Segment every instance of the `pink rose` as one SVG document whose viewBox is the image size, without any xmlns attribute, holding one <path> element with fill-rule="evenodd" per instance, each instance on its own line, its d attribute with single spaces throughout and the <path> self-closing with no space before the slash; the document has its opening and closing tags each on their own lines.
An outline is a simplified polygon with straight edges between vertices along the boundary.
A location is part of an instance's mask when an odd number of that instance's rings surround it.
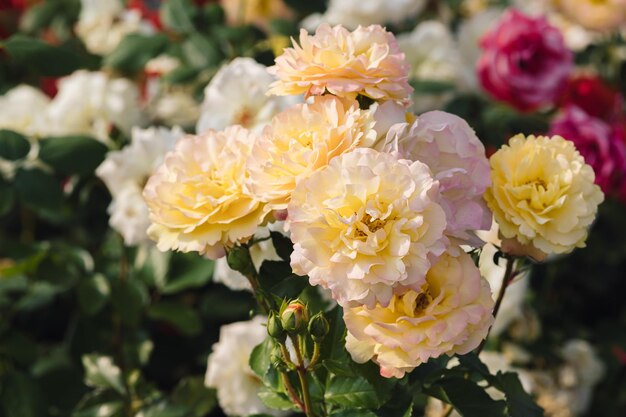
<svg viewBox="0 0 626 417">
<path fill-rule="evenodd" d="M 573 53 L 566 48 L 561 32 L 546 21 L 545 17 L 529 17 L 514 9 L 510 9 L 502 17 L 496 26 L 486 33 L 481 40 L 482 55 L 477 64 L 478 77 L 484 89 L 497 99 L 506 102 L 521 111 L 530 111 L 554 103 L 565 86 L 569 75 L 573 67 Z"/>
<path fill-rule="evenodd" d="M 609 194 L 617 185 L 617 181 L 626 174 L 626 148 L 619 132 L 600 119 L 590 116 L 578 107 L 571 105 L 553 120 L 550 128 L 549 135 L 558 135 L 573 142 L 578 150 L 584 158 L 586 163 L 592 166 L 596 176 L 595 181 L 602 189 L 604 193 Z"/>
</svg>

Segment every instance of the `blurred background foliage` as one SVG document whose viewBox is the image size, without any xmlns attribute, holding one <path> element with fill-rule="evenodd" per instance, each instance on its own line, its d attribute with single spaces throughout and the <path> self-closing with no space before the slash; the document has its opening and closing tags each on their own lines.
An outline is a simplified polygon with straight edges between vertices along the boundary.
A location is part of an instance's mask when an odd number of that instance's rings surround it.
<svg viewBox="0 0 626 417">
<path fill-rule="evenodd" d="M 109 192 L 93 171 L 103 160 L 108 148 L 93 138 L 82 136 L 39 140 L 36 150 L 27 138 L 16 132 L 1 130 L 0 135 L 0 158 L 19 165 L 13 179 L 0 177 L 0 417 L 68 416 L 79 417 L 139 416 L 144 417 L 195 417 L 223 415 L 216 405 L 215 392 L 203 386 L 206 359 L 222 324 L 248 319 L 256 306 L 250 293 L 233 291 L 212 282 L 213 263 L 194 254 L 162 253 L 152 247 L 125 248 L 122 238 L 108 227 Z M 102 69 L 141 81 L 145 63 L 163 52 L 178 58 L 183 64 L 166 76 L 165 83 L 190 85 L 200 100 L 203 88 L 222 63 L 238 56 L 249 56 L 267 65 L 297 31 L 297 19 L 272 21 L 266 30 L 252 25 L 226 26 L 223 10 L 218 3 L 181 0 L 156 2 L 163 30 L 152 35 L 128 34 L 114 51 L 103 58 L 89 53 L 72 31 L 80 9 L 79 0 L 47 0 L 31 5 L 20 19 L 10 7 L 1 7 L 0 94 L 23 82 L 44 88 L 50 78 L 69 74 L 79 68 Z M 624 203 L 610 199 L 604 203 L 585 249 L 578 250 L 571 256 L 535 266 L 529 302 L 542 326 L 539 337 L 523 345 L 531 353 L 549 363 L 554 347 L 575 336 L 593 341 L 607 367 L 607 375 L 595 392 L 588 416 L 623 417 L 626 413 L 626 222 Z M 513 134 L 546 132 L 550 114 L 521 114 L 478 95 L 454 93 L 444 109 L 464 117 L 492 150 Z M 623 38 L 615 38 L 590 47 L 579 56 L 580 63 L 601 63 L 604 78 L 626 94 L 626 62 L 610 53 L 617 46 L 625 47 Z M 299 17 L 325 9 L 324 0 L 290 0 L 286 2 Z M 447 86 L 423 82 L 415 87 L 428 93 Z M 113 132 L 114 144 L 122 147 L 129 139 Z M 452 10 L 458 13 L 462 1 L 448 0 Z M 414 22 L 394 28 L 399 32 L 413 28 Z M 36 163 L 25 157 L 37 151 Z"/>
</svg>

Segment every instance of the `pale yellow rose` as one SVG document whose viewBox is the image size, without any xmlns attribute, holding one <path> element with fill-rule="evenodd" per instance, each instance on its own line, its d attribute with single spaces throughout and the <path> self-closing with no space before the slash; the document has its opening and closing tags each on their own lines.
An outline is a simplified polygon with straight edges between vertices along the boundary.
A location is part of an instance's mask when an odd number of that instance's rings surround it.
<svg viewBox="0 0 626 417">
<path fill-rule="evenodd" d="M 557 9 L 563 13 L 568 18 L 586 28 L 599 31 L 608 31 L 619 28 L 621 26 L 626 24 L 626 0 L 554 0 Z"/>
<path fill-rule="evenodd" d="M 293 41 L 294 47 L 285 49 L 282 55 L 276 58 L 276 65 L 268 69 L 279 78 L 271 86 L 268 94 L 283 95 L 321 95 L 327 92 L 342 97 L 354 99 L 359 94 L 380 101 L 390 100 L 409 104 L 409 96 L 413 90 L 408 83 L 408 75 L 409 67 L 392 34 L 379 25 L 359 27 L 351 33 L 341 25 L 332 27 L 322 23 L 311 37 L 303 28 L 300 33 L 300 45 Z"/>
<path fill-rule="evenodd" d="M 476 348 L 486 336 L 493 321 L 492 312 L 494 304 L 488 284 L 480 275 L 470 256 L 458 248 L 454 252 L 456 256 L 446 252 L 428 272 L 425 283 L 419 291 L 409 290 L 401 295 L 394 295 L 387 308 L 378 304 L 373 308 L 362 306 L 344 309 L 344 320 L 347 327 L 346 348 L 356 362 L 363 363 L 372 359 L 379 365 L 381 376 L 400 378 L 421 364 L 445 354 L 465 354 Z"/>
<path fill-rule="evenodd" d="M 224 11 L 228 24 L 233 25 L 254 24 L 266 30 L 271 19 L 288 19 L 292 17 L 293 13 L 285 4 L 282 0 L 219 0 Z"/>
<path fill-rule="evenodd" d="M 239 241 L 245 240 L 254 234 L 265 213 L 263 204 L 244 191 L 244 183 L 246 176 L 245 164 L 255 139 L 254 134 L 239 126 L 232 126 L 221 132 L 210 130 L 199 136 L 185 136 L 178 141 L 174 150 L 166 155 L 164 162 L 150 178 L 144 190 L 144 197 L 150 210 L 151 225 L 148 230 L 149 236 L 156 241 L 159 249 L 164 251 L 172 249 L 184 252 L 195 251 L 214 259 L 224 255 L 225 248 Z"/>
<path fill-rule="evenodd" d="M 286 225 L 290 230 L 294 248 L 291 258 L 291 266 L 296 274 L 309 276 L 310 283 L 331 290 L 334 299 L 341 305 L 356 303 L 373 306 L 377 303 L 388 305 L 394 290 L 409 288 L 419 290 L 425 281 L 425 276 L 433 261 L 445 251 L 447 240 L 443 234 L 446 226 L 445 212 L 437 202 L 439 197 L 438 182 L 433 179 L 427 166 L 423 163 L 397 159 L 392 155 L 369 149 L 360 148 L 332 159 L 328 166 L 298 183 L 289 204 Z"/>
<path fill-rule="evenodd" d="M 268 208 L 274 210 L 285 210 L 297 183 L 328 164 L 332 158 L 354 149 L 358 146 L 370 146 L 376 140 L 376 133 L 373 129 L 374 120 L 370 112 L 360 110 L 357 101 L 345 101 L 329 95 L 314 98 L 312 103 L 299 104 L 276 115 L 254 146 L 248 164 L 250 175 L 247 185 L 252 193 L 261 201 L 268 203 Z"/>
<path fill-rule="evenodd" d="M 603 200 L 604 196 L 599 187 L 594 184 L 594 172 L 575 148 L 573 143 L 557 135 L 551 138 L 517 135 L 490 157 L 492 186 L 485 192 L 485 198 L 499 225 L 504 244 L 507 239 L 517 240 L 517 248 L 527 246 L 532 253 L 532 246 L 545 254 L 558 253 L 567 253 L 578 247 L 584 247 L 590 225 L 595 219 L 598 206 Z"/>
</svg>

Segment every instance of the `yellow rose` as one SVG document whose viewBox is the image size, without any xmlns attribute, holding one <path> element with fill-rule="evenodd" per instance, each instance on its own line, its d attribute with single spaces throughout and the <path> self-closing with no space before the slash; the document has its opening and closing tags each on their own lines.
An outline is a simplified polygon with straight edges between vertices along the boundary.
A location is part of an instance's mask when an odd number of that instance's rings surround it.
<svg viewBox="0 0 626 417">
<path fill-rule="evenodd" d="M 340 25 L 332 27 L 322 23 L 311 37 L 303 28 L 300 33 L 300 46 L 294 42 L 294 47 L 285 49 L 282 55 L 276 58 L 276 65 L 268 69 L 279 78 L 270 88 L 269 94 L 282 95 L 322 95 L 328 92 L 334 95 L 354 99 L 359 94 L 381 101 L 392 100 L 408 105 L 413 90 L 408 83 L 408 73 L 409 67 L 392 34 L 379 25 L 360 26 L 352 33 Z"/>
<path fill-rule="evenodd" d="M 492 186 L 485 192 L 485 198 L 500 228 L 500 233 L 504 239 L 515 239 L 519 245 L 515 245 L 519 250 L 526 246 L 531 253 L 535 248 L 546 254 L 557 253 L 568 253 L 576 247 L 583 247 L 588 234 L 588 228 L 595 218 L 598 205 L 605 199 L 599 187 L 594 184 L 594 172 L 575 148 L 573 143 L 559 136 L 553 138 L 517 135 L 493 155 L 490 159 Z"/>
<path fill-rule="evenodd" d="M 285 210 L 297 183 L 328 164 L 332 158 L 354 149 L 358 146 L 369 146 L 375 141 L 376 133 L 373 129 L 373 118 L 369 112 L 360 110 L 357 101 L 345 101 L 329 95 L 314 98 L 312 103 L 299 104 L 276 115 L 255 144 L 249 160 L 250 177 L 247 184 L 250 190 L 259 200 L 268 203 L 268 208 L 274 210 Z"/>
<path fill-rule="evenodd" d="M 618 28 L 626 22 L 626 0 L 555 0 L 556 7 L 568 18 L 586 28 L 599 31 L 609 31 Z"/>
<path fill-rule="evenodd" d="M 293 13 L 285 4 L 282 0 L 219 0 L 224 11 L 228 24 L 233 25 L 254 24 L 266 30 L 271 19 L 288 19 L 292 17 Z"/>
<path fill-rule="evenodd" d="M 356 362 L 363 363 L 372 359 L 379 365 L 381 376 L 400 378 L 430 358 L 436 358 L 444 354 L 464 354 L 476 348 L 486 336 L 493 321 L 492 312 L 494 304 L 488 284 L 480 275 L 470 256 L 457 247 L 454 252 L 448 252 L 427 272 L 426 282 L 419 291 L 409 290 L 400 295 L 394 295 L 387 308 L 379 304 L 372 308 L 361 306 L 344 309 L 344 320 L 347 327 L 346 348 Z"/>
<path fill-rule="evenodd" d="M 162 251 L 173 249 L 184 252 L 195 251 L 214 259 L 224 255 L 224 248 L 253 236 L 265 213 L 263 204 L 245 192 L 243 187 L 246 176 L 245 163 L 256 137 L 240 126 L 232 126 L 221 132 L 210 130 L 199 136 L 186 136 L 178 141 L 174 150 L 166 155 L 164 162 L 150 178 L 144 190 L 144 197 L 149 207 L 151 224 L 147 232 Z"/>
</svg>

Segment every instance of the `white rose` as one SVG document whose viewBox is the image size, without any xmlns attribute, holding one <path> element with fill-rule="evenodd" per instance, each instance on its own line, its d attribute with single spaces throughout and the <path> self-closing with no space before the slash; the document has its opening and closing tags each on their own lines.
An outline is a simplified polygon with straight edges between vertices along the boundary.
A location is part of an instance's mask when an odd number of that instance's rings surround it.
<svg viewBox="0 0 626 417">
<path fill-rule="evenodd" d="M 198 119 L 200 115 L 200 106 L 192 96 L 192 92 L 185 89 L 173 88 L 164 89 L 160 85 L 158 91 L 154 98 L 152 99 L 148 109 L 152 120 L 163 123 L 167 125 L 173 125 L 192 126 Z"/>
<path fill-rule="evenodd" d="M 267 96 L 266 93 L 274 78 L 267 72 L 267 68 L 250 58 L 243 58 L 239 57 L 221 68 L 205 88 L 200 118 L 196 127 L 196 132 L 201 133 L 209 129 L 221 130 L 230 125 L 239 124 L 248 129 L 259 132 L 270 121 L 273 116 L 296 102 L 298 98 L 288 97 Z"/>
<path fill-rule="evenodd" d="M 0 97 L 0 129 L 7 129 L 28 135 L 46 135 L 45 113 L 50 101 L 46 95 L 37 89 L 27 85 L 19 85 Z"/>
<path fill-rule="evenodd" d="M 330 0 L 325 14 L 315 14 L 308 17 L 302 21 L 301 26 L 312 32 L 321 23 L 327 23 L 331 25 L 341 24 L 347 28 L 352 30 L 360 25 L 364 26 L 374 24 L 399 23 L 406 19 L 414 17 L 423 9 L 427 2 L 423 0 Z"/>
<path fill-rule="evenodd" d="M 267 334 L 264 324 L 265 318 L 258 316 L 249 321 L 233 323 L 221 327 L 219 341 L 213 345 L 213 351 L 209 356 L 205 381 L 205 385 L 216 389 L 219 404 L 226 414 L 240 416 L 265 413 L 277 416 L 286 414 L 284 412 L 268 409 L 258 397 L 258 393 L 263 383 L 249 367 L 249 357 L 254 347 L 263 341 Z"/>
<path fill-rule="evenodd" d="M 125 245 L 131 246 L 150 241 L 146 231 L 150 224 L 148 208 L 142 196 L 142 192 L 141 188 L 131 183 L 126 183 L 119 192 L 113 199 L 107 210 L 110 216 L 109 223 L 112 228 L 122 235 Z"/>
</svg>

